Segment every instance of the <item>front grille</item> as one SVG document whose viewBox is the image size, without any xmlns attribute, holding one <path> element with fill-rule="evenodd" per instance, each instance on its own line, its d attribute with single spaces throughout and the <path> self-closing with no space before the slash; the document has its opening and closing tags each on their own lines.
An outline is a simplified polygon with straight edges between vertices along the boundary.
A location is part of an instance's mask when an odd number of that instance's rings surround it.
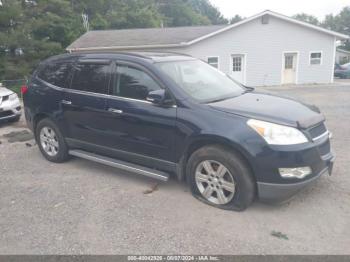
<svg viewBox="0 0 350 262">
<path fill-rule="evenodd" d="M 5 117 L 12 116 L 13 114 L 13 112 L 11 111 L 4 111 L 0 112 L 0 118 Z"/>
<path fill-rule="evenodd" d="M 325 138 L 325 136 L 328 136 L 328 131 L 324 123 L 321 123 L 307 130 L 313 140 L 319 142 L 323 141 L 324 140 L 320 138 Z M 330 142 L 328 138 L 327 140 L 317 146 L 319 153 L 322 156 L 324 156 L 330 153 L 331 149 L 330 146 Z"/>
<path fill-rule="evenodd" d="M 1 97 L 0 95 L 0 104 L 5 101 L 9 99 L 9 96 L 5 96 Z"/>
<path fill-rule="evenodd" d="M 325 133 L 326 131 L 327 133 L 327 129 L 324 123 L 322 123 L 310 129 L 309 132 L 311 136 L 313 139 L 318 137 Z"/>
<path fill-rule="evenodd" d="M 328 139 L 327 141 L 320 145 L 318 147 L 319 152 L 321 156 L 322 156 L 326 155 L 330 153 L 330 143 Z"/>
</svg>

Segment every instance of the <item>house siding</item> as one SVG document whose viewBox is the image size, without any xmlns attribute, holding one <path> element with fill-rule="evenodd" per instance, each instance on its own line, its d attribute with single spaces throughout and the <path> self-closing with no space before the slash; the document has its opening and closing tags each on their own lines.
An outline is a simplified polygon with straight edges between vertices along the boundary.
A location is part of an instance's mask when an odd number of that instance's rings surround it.
<svg viewBox="0 0 350 262">
<path fill-rule="evenodd" d="M 252 86 L 279 85 L 282 83 L 282 73 L 283 53 L 287 51 L 298 52 L 297 84 L 314 83 L 329 83 L 333 81 L 333 71 L 335 52 L 335 37 L 327 34 L 323 33 L 270 16 L 268 24 L 262 24 L 260 17 L 240 26 L 199 42 L 188 47 L 180 48 L 165 49 L 163 50 L 185 53 L 206 61 L 208 56 L 219 56 L 219 69 L 226 73 L 230 73 L 231 54 L 246 54 L 246 73 L 245 84 Z M 322 65 L 310 65 L 309 60 L 311 51 L 322 51 Z"/>
</svg>

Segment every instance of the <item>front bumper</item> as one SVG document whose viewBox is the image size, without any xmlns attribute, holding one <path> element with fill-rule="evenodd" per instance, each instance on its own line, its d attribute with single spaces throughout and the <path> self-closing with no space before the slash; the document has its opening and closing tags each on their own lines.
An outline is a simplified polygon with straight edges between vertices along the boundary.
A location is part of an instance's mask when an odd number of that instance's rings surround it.
<svg viewBox="0 0 350 262">
<path fill-rule="evenodd" d="M 266 183 L 262 182 L 258 182 L 257 184 L 259 199 L 264 202 L 282 202 L 287 200 L 293 197 L 297 193 L 306 187 L 312 184 L 320 177 L 326 174 L 331 175 L 333 167 L 335 157 L 333 154 L 327 162 L 327 167 L 317 174 L 309 179 L 296 183 L 284 184 Z"/>
<path fill-rule="evenodd" d="M 331 133 L 325 133 L 324 129 L 316 129 L 322 134 L 326 134 L 319 136 L 314 127 L 311 129 L 313 138 L 307 143 L 292 145 L 267 145 L 265 141 L 255 140 L 251 140 L 249 146 L 251 159 L 250 163 L 257 182 L 257 196 L 260 200 L 268 202 L 281 202 L 290 198 L 303 188 L 319 178 L 323 174 L 327 173 L 331 174 L 335 157 L 331 149 L 330 138 Z M 279 171 L 280 168 L 286 169 L 291 168 L 297 168 L 300 167 L 309 167 L 312 173 L 302 178 L 292 177 L 282 177 Z M 306 133 L 311 135 L 309 129 Z"/>
</svg>

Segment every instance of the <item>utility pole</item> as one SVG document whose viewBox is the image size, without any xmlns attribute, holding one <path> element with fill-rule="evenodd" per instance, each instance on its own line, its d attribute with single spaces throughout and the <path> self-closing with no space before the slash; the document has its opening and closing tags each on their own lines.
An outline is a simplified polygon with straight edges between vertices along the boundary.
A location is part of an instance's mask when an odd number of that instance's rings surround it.
<svg viewBox="0 0 350 262">
<path fill-rule="evenodd" d="M 89 31 L 89 21 L 88 14 L 82 13 L 83 25 L 86 31 Z"/>
</svg>

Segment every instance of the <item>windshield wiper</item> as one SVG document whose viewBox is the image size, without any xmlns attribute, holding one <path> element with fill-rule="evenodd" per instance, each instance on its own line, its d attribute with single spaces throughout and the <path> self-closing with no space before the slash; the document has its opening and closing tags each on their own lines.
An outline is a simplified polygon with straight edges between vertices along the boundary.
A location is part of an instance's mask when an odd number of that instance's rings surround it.
<svg viewBox="0 0 350 262">
<path fill-rule="evenodd" d="M 242 94 L 248 93 L 251 92 L 252 92 L 256 89 L 252 87 L 243 86 L 245 87 L 243 88 L 247 89 L 243 91 Z"/>
</svg>

